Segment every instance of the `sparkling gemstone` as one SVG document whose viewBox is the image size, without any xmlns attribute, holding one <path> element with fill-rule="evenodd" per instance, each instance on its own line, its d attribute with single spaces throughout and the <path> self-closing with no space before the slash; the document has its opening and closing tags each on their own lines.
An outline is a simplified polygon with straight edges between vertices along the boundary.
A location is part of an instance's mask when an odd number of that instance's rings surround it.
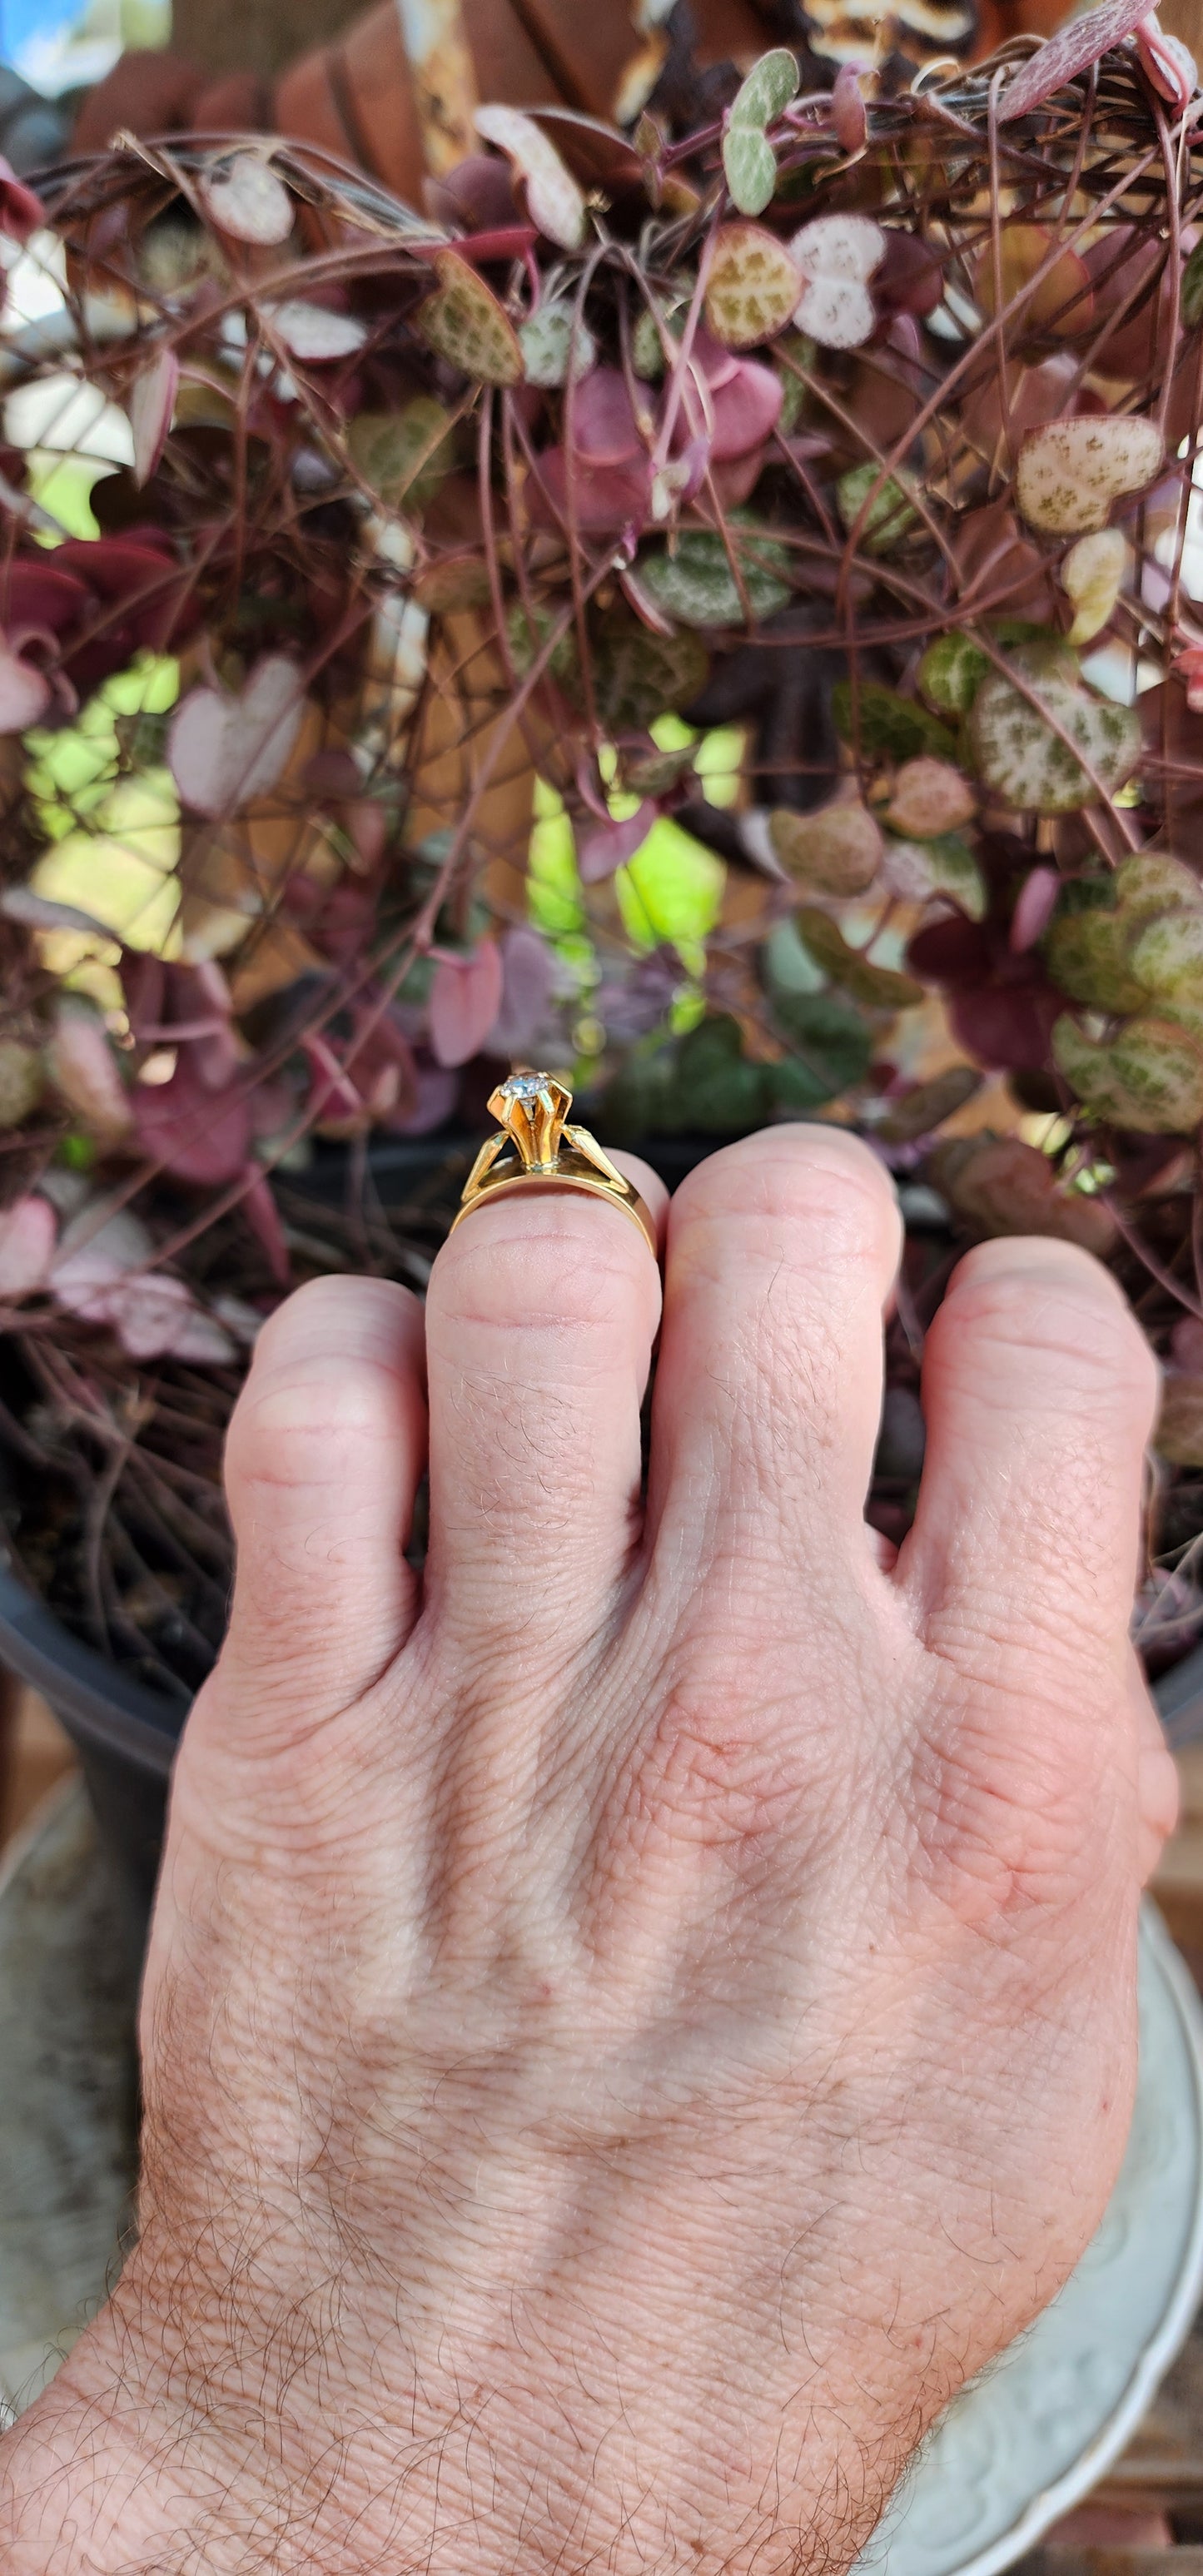
<svg viewBox="0 0 1203 2576">
<path fill-rule="evenodd" d="M 500 1088 L 506 1100 L 516 1102 L 536 1102 L 548 1083 L 548 1076 L 534 1072 L 514 1073 L 501 1084 Z"/>
</svg>

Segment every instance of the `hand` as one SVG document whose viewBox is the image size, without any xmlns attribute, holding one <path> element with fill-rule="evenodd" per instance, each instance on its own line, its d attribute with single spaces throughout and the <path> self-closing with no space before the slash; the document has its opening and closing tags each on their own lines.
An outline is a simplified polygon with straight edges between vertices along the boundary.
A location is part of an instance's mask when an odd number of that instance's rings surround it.
<svg viewBox="0 0 1203 2576">
<path fill-rule="evenodd" d="M 869 1153 L 837 1130 L 797 1126 L 724 1149 L 672 1202 L 646 1511 L 640 1508 L 640 1406 L 661 1299 L 648 1251 L 614 1212 L 559 1195 L 512 1198 L 474 1216 L 439 1255 L 425 1313 L 396 1285 L 324 1280 L 300 1292 L 265 1329 L 228 1444 L 239 1569 L 230 1638 L 183 1741 L 145 1989 L 143 2233 L 111 2303 L 3 2448 L 5 2576 L 585 2576 L 745 2576 L 848 2566 L 927 2423 L 1060 2285 L 1097 2224 L 1121 2158 L 1134 2083 L 1136 1893 L 1173 1816 L 1173 1777 L 1126 1637 L 1155 1368 L 1115 1285 L 1083 1254 L 1051 1241 L 991 1242 L 962 1262 L 929 1339 L 924 1385 L 929 1451 L 915 1531 L 885 1569 L 862 1517 L 880 1404 L 881 1320 L 899 1249 L 892 1192 Z M 421 1580 L 402 1556 L 427 1447 L 423 1341 L 429 1398 L 430 1556 Z"/>
</svg>

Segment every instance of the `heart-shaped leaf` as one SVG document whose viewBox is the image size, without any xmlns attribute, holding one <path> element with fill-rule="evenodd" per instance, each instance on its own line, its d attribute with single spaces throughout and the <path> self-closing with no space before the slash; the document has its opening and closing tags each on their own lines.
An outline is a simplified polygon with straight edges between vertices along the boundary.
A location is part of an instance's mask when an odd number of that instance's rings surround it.
<svg viewBox="0 0 1203 2576">
<path fill-rule="evenodd" d="M 585 197 L 547 134 L 526 115 L 514 107 L 495 104 L 477 109 L 474 121 L 479 134 L 505 152 L 523 179 L 530 218 L 545 238 L 570 251 L 581 248 L 586 232 Z"/>
<path fill-rule="evenodd" d="M 769 205 L 775 191 L 777 171 L 775 154 L 763 131 L 750 126 L 730 126 L 723 140 L 723 165 L 728 188 L 733 203 L 744 215 L 757 216 Z"/>
<path fill-rule="evenodd" d="M 925 840 L 888 839 L 884 847 L 882 873 L 889 890 L 908 903 L 925 903 L 940 895 L 950 898 L 971 922 L 983 920 L 987 905 L 987 889 L 978 861 L 969 846 L 953 832 Z"/>
<path fill-rule="evenodd" d="M 1164 454 L 1161 431 L 1153 420 L 1137 416 L 1094 415 L 1043 424 L 1023 441 L 1016 473 L 1016 500 L 1027 523 L 1057 535 L 1102 530 L 1115 500 L 1143 489 L 1158 471 Z"/>
<path fill-rule="evenodd" d="M 38 1290 L 45 1284 L 55 1246 L 57 1229 L 54 1211 L 48 1200 L 33 1193 L 20 1198 L 0 1214 L 0 1300 L 17 1300 Z"/>
<path fill-rule="evenodd" d="M 422 302 L 413 318 L 428 344 L 472 381 L 511 386 L 523 378 L 523 357 L 518 337 L 501 303 L 467 260 L 451 249 L 437 253 L 433 264 L 439 281 L 438 290 Z"/>
<path fill-rule="evenodd" d="M 294 201 L 269 160 L 260 153 L 245 150 L 226 156 L 210 165 L 199 180 L 198 190 L 205 212 L 218 229 L 240 241 L 263 246 L 283 244 L 291 234 L 295 218 Z"/>
<path fill-rule="evenodd" d="M 300 298 L 262 308 L 289 354 L 303 363 L 321 364 L 338 362 L 357 351 L 367 338 L 367 326 L 351 313 L 334 310 Z"/>
<path fill-rule="evenodd" d="M 931 1135 L 974 1096 L 981 1086 L 982 1076 L 977 1068 L 967 1065 L 955 1065 L 928 1081 L 914 1086 L 899 1097 L 890 1099 L 887 1113 L 878 1123 L 875 1132 L 883 1141 L 890 1143 L 910 1142 Z"/>
<path fill-rule="evenodd" d="M 863 804 L 858 801 L 832 804 L 806 815 L 782 808 L 769 817 L 769 839 L 775 854 L 794 881 L 805 888 L 834 896 L 851 896 L 866 890 L 879 872 L 882 854 L 882 836 L 876 821 Z"/>
<path fill-rule="evenodd" d="M 1182 995 L 1203 996 L 1203 906 L 1197 904 L 1163 912 L 1141 924 L 1130 942 L 1129 955 L 1132 972 L 1147 993 L 1166 1000 Z"/>
<path fill-rule="evenodd" d="M 1141 1133 L 1190 1133 L 1203 1115 L 1203 1047 L 1171 1021 L 1145 1013 L 1130 1020 L 1114 1043 L 1092 1042 L 1068 1014 L 1056 1022 L 1051 1044 L 1055 1063 L 1084 1106 L 1096 1116 Z"/>
<path fill-rule="evenodd" d="M 644 730 L 666 711 L 685 707 L 701 692 L 709 675 L 709 658 L 698 636 L 689 632 L 660 637 L 632 618 L 612 614 L 599 627 L 595 648 L 594 679 L 599 715 L 615 733 Z"/>
<path fill-rule="evenodd" d="M 958 767 L 926 753 L 903 763 L 894 781 L 885 817 L 892 830 L 903 838 L 923 840 L 958 831 L 974 817 L 977 801 L 973 788 Z"/>
<path fill-rule="evenodd" d="M 715 531 L 686 529 L 679 537 L 675 551 L 649 554 L 640 559 L 640 581 L 656 605 L 684 625 L 703 630 L 744 624 L 746 612 L 724 541 Z M 786 605 L 791 594 L 787 576 L 790 562 L 788 551 L 774 539 L 737 525 L 731 529 L 732 543 L 751 614 L 756 619 L 767 617 Z"/>
<path fill-rule="evenodd" d="M 256 666 L 238 697 L 212 687 L 193 690 L 174 715 L 167 737 L 167 758 L 183 802 L 197 813 L 213 817 L 226 814 L 271 788 L 285 769 L 303 722 L 304 706 L 298 666 L 284 655 L 269 655 Z"/>
<path fill-rule="evenodd" d="M 1190 865 L 1166 852 L 1137 852 L 1121 862 L 1114 875 L 1113 888 L 1115 899 L 1130 927 L 1140 918 L 1150 919 L 1168 909 L 1193 908 L 1203 903 L 1203 885 Z"/>
<path fill-rule="evenodd" d="M 172 423 L 179 383 L 180 369 L 174 349 L 163 347 L 135 377 L 127 401 L 133 439 L 135 480 L 141 487 L 150 479 L 160 461 Z"/>
<path fill-rule="evenodd" d="M 618 868 L 626 865 L 642 846 L 657 818 L 657 808 L 649 799 L 642 799 L 634 813 L 625 818 L 593 823 L 579 835 L 577 849 L 578 872 L 583 883 L 589 884 L 601 882 L 613 876 Z"/>
<path fill-rule="evenodd" d="M 503 998 L 503 960 L 496 942 L 486 936 L 469 953 L 440 952 L 430 991 L 428 1018 L 430 1048 L 437 1064 L 447 1069 L 461 1066 L 479 1052 L 492 1030 Z"/>
<path fill-rule="evenodd" d="M 924 999 L 924 987 L 904 973 L 877 965 L 849 943 L 832 916 L 817 908 L 803 907 L 795 915 L 796 927 L 809 952 L 826 976 L 867 1007 L 895 1012 L 912 1006 Z"/>
<path fill-rule="evenodd" d="M 847 349 L 861 345 L 876 328 L 877 312 L 868 284 L 886 257 L 887 235 L 871 218 L 854 214 L 820 216 L 802 228 L 790 241 L 790 254 L 806 282 L 794 316 L 799 331 L 828 348 Z"/>
<path fill-rule="evenodd" d="M 835 1097 L 863 1079 L 868 1069 L 872 1042 L 870 1029 L 860 1014 L 834 994 L 774 990 L 771 1006 L 775 1026 L 790 1050 L 783 1060 L 768 1068 L 774 1107 L 780 1112 L 798 1114 Z"/>
<path fill-rule="evenodd" d="M 646 452 L 626 379 L 620 369 L 598 366 L 578 388 L 571 405 L 570 439 L 574 452 L 598 465 L 619 465 Z M 568 409 L 565 405 L 565 424 L 568 429 Z"/>
<path fill-rule="evenodd" d="M 354 462 L 370 489 L 387 509 L 424 507 L 455 464 L 449 413 L 432 397 L 418 395 L 394 412 L 382 413 L 367 411 L 357 414 L 347 426 L 347 444 Z"/>
<path fill-rule="evenodd" d="M 1017 70 L 1014 78 L 1003 88 L 997 112 L 1000 123 L 1029 113 L 1122 42 L 1148 14 L 1149 0 L 1103 0 L 1103 5 L 1073 19 L 1056 34 L 1038 46 Z"/>
<path fill-rule="evenodd" d="M 802 291 L 802 274 L 779 238 L 753 221 L 721 225 L 713 237 L 712 259 L 707 275 L 705 308 L 708 325 L 717 341 L 732 349 L 748 348 L 770 339 L 787 328 Z"/>
<path fill-rule="evenodd" d="M 903 762 L 924 752 L 955 761 L 956 736 L 921 704 L 877 682 L 862 682 L 855 696 L 849 681 L 839 681 L 832 691 L 831 706 L 833 722 L 842 739 L 853 745 L 862 760 L 881 758 Z"/>
<path fill-rule="evenodd" d="M 1108 624 L 1120 596 L 1128 558 L 1127 543 L 1120 529 L 1104 528 L 1081 537 L 1069 551 L 1061 567 L 1061 582 L 1076 611 L 1067 641 L 1076 648 L 1092 640 Z"/>
<path fill-rule="evenodd" d="M 174 1074 L 166 1084 L 135 1084 L 132 1097 L 137 1138 L 142 1152 L 180 1179 L 199 1187 L 220 1187 L 237 1176 L 247 1163 L 252 1141 L 252 1112 L 249 1085 L 234 1082 L 215 1092 L 204 1080 L 197 1049 L 181 1047 Z"/>
<path fill-rule="evenodd" d="M 1114 1244 L 1116 1228 L 1109 1211 L 1094 1197 L 1058 1186 L 1056 1171 L 1046 1155 L 1016 1137 L 952 1140 L 933 1157 L 932 1176 L 954 1206 L 979 1231 L 990 1237 L 1041 1235 L 1072 1242 L 1101 1256 Z"/>
<path fill-rule="evenodd" d="M 1074 812 L 1115 792 L 1132 773 L 1141 752 L 1141 724 L 1134 710 L 1090 695 L 1077 678 L 1071 656 L 1051 654 L 1038 647 L 1021 647 L 1010 659 L 1031 692 L 1031 700 L 1009 679 L 994 671 L 978 691 L 969 720 L 977 769 L 988 789 L 1019 811 L 1050 814 Z M 1094 778 L 1074 755 L 1075 748 L 1089 764 Z M 1042 710 L 1054 718 L 1058 731 L 1042 719 Z"/>
<path fill-rule="evenodd" d="M 1122 915 L 1110 909 L 1093 908 L 1064 914 L 1052 923 L 1045 942 L 1045 957 L 1052 979 L 1067 996 L 1090 1007 L 1124 1015 L 1139 1010 L 1148 998 L 1147 989 L 1136 976 L 1128 958 Z"/>
<path fill-rule="evenodd" d="M 884 475 L 875 462 L 869 461 L 848 469 L 837 481 L 837 499 L 840 515 L 848 532 L 856 531 L 855 542 L 858 548 L 872 555 L 887 555 L 896 549 L 918 524 L 918 513 L 913 502 L 914 480 L 903 468 L 897 475 Z"/>
<path fill-rule="evenodd" d="M 41 200 L 17 175 L 4 157 L 0 155 L 0 233 L 24 243 L 32 232 L 47 224 L 47 215 Z"/>
<path fill-rule="evenodd" d="M 1048 928 L 1060 894 L 1062 881 L 1057 870 L 1049 866 L 1039 866 L 1029 870 L 1013 909 L 1008 939 L 1009 948 L 1014 955 L 1024 954 L 1036 945 Z"/>
<path fill-rule="evenodd" d="M 598 347 L 591 331 L 569 302 L 547 299 L 519 326 L 518 335 L 527 383 L 548 388 L 563 386 L 571 371 L 580 381 L 597 366 Z"/>
<path fill-rule="evenodd" d="M 993 667 L 988 654 L 969 636 L 954 630 L 939 637 L 926 650 L 919 666 L 918 686 L 930 705 L 943 713 L 958 716 L 968 713 L 981 683 Z"/>
<path fill-rule="evenodd" d="M 753 65 L 731 105 L 728 123 L 734 127 L 763 128 L 785 109 L 798 92 L 800 78 L 798 61 L 791 49 L 780 47 L 766 52 Z"/>
</svg>

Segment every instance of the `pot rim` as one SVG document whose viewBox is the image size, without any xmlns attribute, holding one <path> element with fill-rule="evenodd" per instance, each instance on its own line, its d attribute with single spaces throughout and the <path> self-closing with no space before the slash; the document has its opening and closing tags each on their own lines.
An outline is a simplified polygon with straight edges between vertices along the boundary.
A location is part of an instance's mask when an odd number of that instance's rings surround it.
<svg viewBox="0 0 1203 2576">
<path fill-rule="evenodd" d="M 0 1553 L 0 1663 L 38 1690 L 74 1736 L 131 1759 L 143 1773 L 167 1781 L 188 1708 L 132 1678 L 71 1632 L 12 1569 L 11 1557 Z"/>
</svg>

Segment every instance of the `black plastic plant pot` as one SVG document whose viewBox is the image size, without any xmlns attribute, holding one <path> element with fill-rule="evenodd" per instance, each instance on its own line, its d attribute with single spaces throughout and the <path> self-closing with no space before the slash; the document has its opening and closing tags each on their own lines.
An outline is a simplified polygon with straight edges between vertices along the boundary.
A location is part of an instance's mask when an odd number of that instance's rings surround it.
<svg viewBox="0 0 1203 2576">
<path fill-rule="evenodd" d="M 75 1636 L 8 1570 L 0 1565 L 0 1664 L 41 1693 L 76 1746 L 102 1837 L 139 1911 L 149 1911 L 161 1853 L 170 1771 L 186 1711 L 180 1704 L 136 1682 Z"/>
</svg>

